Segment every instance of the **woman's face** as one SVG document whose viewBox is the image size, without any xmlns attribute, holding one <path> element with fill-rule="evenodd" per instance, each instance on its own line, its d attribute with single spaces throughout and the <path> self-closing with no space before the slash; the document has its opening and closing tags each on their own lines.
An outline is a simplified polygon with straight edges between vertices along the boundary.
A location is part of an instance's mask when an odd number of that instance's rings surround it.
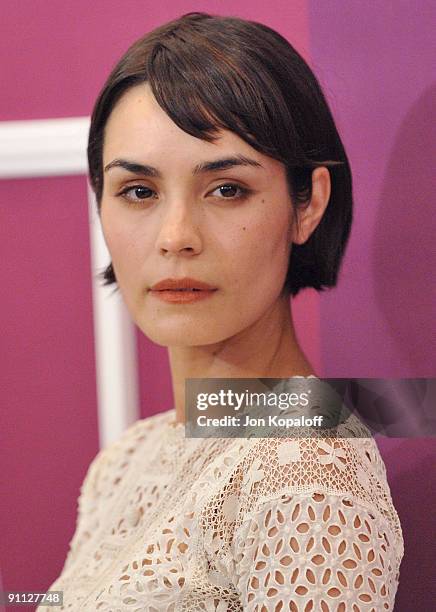
<svg viewBox="0 0 436 612">
<path fill-rule="evenodd" d="M 102 228 L 120 290 L 133 319 L 146 336 L 156 343 L 165 346 L 190 346 L 211 344 L 233 337 L 253 325 L 276 305 L 284 284 L 290 255 L 292 210 L 286 182 L 285 169 L 281 163 L 258 152 L 231 131 L 221 131 L 219 139 L 212 143 L 193 137 L 180 129 L 158 105 L 148 85 L 138 85 L 127 91 L 115 107 L 106 125 L 103 155 L 104 183 L 101 207 Z M 184 303 L 163 302 L 150 287 L 163 279 L 189 277 L 208 283 L 217 289 L 205 299 Z M 230 158 L 248 159 L 252 162 L 200 170 L 198 166 Z M 141 166 L 154 167 L 153 175 Z"/>
</svg>

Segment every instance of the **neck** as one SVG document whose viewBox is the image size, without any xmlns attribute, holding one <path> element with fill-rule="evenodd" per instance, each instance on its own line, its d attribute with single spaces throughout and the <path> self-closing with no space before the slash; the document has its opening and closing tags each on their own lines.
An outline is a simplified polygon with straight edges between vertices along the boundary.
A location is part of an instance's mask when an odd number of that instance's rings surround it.
<svg viewBox="0 0 436 612">
<path fill-rule="evenodd" d="M 272 309 L 254 324 L 232 337 L 218 343 L 201 346 L 186 346 L 168 347 L 177 422 L 185 422 L 185 378 L 287 378 L 298 375 L 307 376 L 316 374 L 298 344 L 294 328 L 290 303 L 288 299 L 284 298 L 275 303 Z"/>
</svg>

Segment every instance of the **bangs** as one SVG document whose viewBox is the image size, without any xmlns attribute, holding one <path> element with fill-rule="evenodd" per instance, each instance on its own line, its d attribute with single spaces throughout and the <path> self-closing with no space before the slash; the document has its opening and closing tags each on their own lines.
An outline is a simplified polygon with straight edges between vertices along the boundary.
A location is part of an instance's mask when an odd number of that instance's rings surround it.
<svg viewBox="0 0 436 612">
<path fill-rule="evenodd" d="M 258 151 L 285 163 L 289 164 L 289 142 L 271 142 L 275 133 L 283 134 L 283 130 L 275 129 L 274 124 L 280 125 L 289 124 L 290 118 L 284 100 L 278 101 L 272 93 L 277 87 L 264 71 L 259 71 L 259 66 L 250 66 L 250 56 L 239 54 L 238 65 L 231 60 L 230 53 L 209 42 L 202 37 L 198 37 L 198 45 L 188 44 L 174 36 L 170 45 L 158 43 L 148 55 L 146 68 L 147 78 L 156 101 L 178 127 L 192 136 L 211 142 L 215 141 L 221 128 L 235 133 Z M 279 152 L 285 148 L 288 152 L 286 157 Z M 269 92 L 265 97 L 259 92 Z"/>
</svg>

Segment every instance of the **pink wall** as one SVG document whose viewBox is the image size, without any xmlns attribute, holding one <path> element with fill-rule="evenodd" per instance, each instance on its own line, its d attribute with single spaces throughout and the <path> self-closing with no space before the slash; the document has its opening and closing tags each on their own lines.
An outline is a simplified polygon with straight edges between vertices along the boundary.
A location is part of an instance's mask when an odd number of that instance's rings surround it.
<svg viewBox="0 0 436 612">
<path fill-rule="evenodd" d="M 308 291 L 295 305 L 297 327 L 304 347 L 322 374 L 334 376 L 433 376 L 435 366 L 428 334 L 432 327 L 430 311 L 435 286 L 430 281 L 434 252 L 429 236 L 434 218 L 431 213 L 429 148 L 434 141 L 426 117 L 432 97 L 429 48 L 430 2 L 422 2 L 415 16 L 413 6 L 373 8 L 354 3 L 273 0 L 269 3 L 218 1 L 154 3 L 141 0 L 62 3 L 51 0 L 22 0 L 3 8 L 0 50 L 3 58 L 0 120 L 88 115 L 109 69 L 131 42 L 148 30 L 193 9 L 261 20 L 285 35 L 310 62 L 325 85 L 354 169 L 356 206 L 354 228 L 339 287 L 320 298 Z M 0 181 L 0 237 L 2 297 L 0 452 L 2 483 L 0 562 L 4 589 L 45 589 L 59 573 L 75 526 L 77 495 L 87 467 L 98 449 L 87 204 L 84 180 L 76 178 Z M 424 547 L 419 534 L 429 529 L 430 504 L 426 477 L 433 441 L 388 440 L 380 442 L 410 551 L 400 585 L 397 610 L 425 609 L 426 591 L 430 590 L 430 549 Z M 172 400 L 166 351 L 138 334 L 142 417 L 169 408 Z M 420 548 L 422 564 L 415 562 Z"/>
<path fill-rule="evenodd" d="M 85 183 L 82 177 L 0 181 L 0 235 L 2 300 L 0 308 L 2 325 L 0 353 L 0 463 L 1 467 L 0 542 L 0 562 L 5 590 L 41 589 L 46 586 L 65 553 L 65 541 L 70 533 L 74 518 L 78 486 L 97 448 L 98 442 L 92 320 L 92 305 Z"/>
<path fill-rule="evenodd" d="M 87 202 L 85 180 L 80 177 L 0 181 L 1 206 L 0 211 L 3 298 L 0 304 L 3 325 L 0 355 L 1 410 L 0 415 L 2 483 L 0 565 L 4 590 L 45 590 L 60 572 L 75 525 L 79 488 L 90 462 L 98 450 L 98 437 Z M 95 98 L 112 65 L 135 39 L 155 26 L 195 9 L 221 14 L 235 14 L 234 2 L 176 2 L 166 5 L 142 1 L 60 3 L 52 0 L 24 1 L 2 5 L 3 35 L 0 40 L 3 85 L 0 101 L 0 121 L 89 115 Z M 172 399 L 166 350 L 149 342 L 142 334 L 138 334 L 142 416 L 170 408 Z M 300 50 L 307 50 L 307 28 L 304 2 L 294 2 L 292 7 L 277 1 L 267 8 L 240 2 L 237 15 L 258 19 L 279 29 L 284 14 L 290 26 L 283 32 L 291 36 Z M 312 294 L 299 300 L 300 318 L 317 332 L 317 300 Z M 319 333 L 302 333 L 302 342 L 318 365 L 319 361 Z"/>
</svg>

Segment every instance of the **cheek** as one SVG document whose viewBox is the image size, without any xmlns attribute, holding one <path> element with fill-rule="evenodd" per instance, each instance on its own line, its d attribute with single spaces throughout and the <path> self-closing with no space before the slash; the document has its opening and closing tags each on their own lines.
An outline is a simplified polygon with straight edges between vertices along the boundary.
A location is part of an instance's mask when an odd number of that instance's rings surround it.
<svg viewBox="0 0 436 612">
<path fill-rule="evenodd" d="M 238 231 L 229 236 L 229 248 L 231 252 L 231 258 L 235 263 L 234 268 L 236 276 L 245 287 L 251 287 L 255 293 L 262 286 L 265 290 L 280 291 L 287 271 L 291 249 L 289 235 L 290 216 L 285 208 L 280 214 L 272 212 L 261 216 L 255 223 L 244 223 L 239 226 Z"/>
<path fill-rule="evenodd" d="M 117 278 L 121 284 L 132 277 L 134 271 L 140 269 L 138 266 L 141 260 L 140 246 L 144 247 L 144 241 L 138 241 L 135 235 L 135 228 L 131 226 L 123 216 L 113 212 L 109 213 L 102 209 L 101 222 L 106 244 L 110 255 Z"/>
</svg>

